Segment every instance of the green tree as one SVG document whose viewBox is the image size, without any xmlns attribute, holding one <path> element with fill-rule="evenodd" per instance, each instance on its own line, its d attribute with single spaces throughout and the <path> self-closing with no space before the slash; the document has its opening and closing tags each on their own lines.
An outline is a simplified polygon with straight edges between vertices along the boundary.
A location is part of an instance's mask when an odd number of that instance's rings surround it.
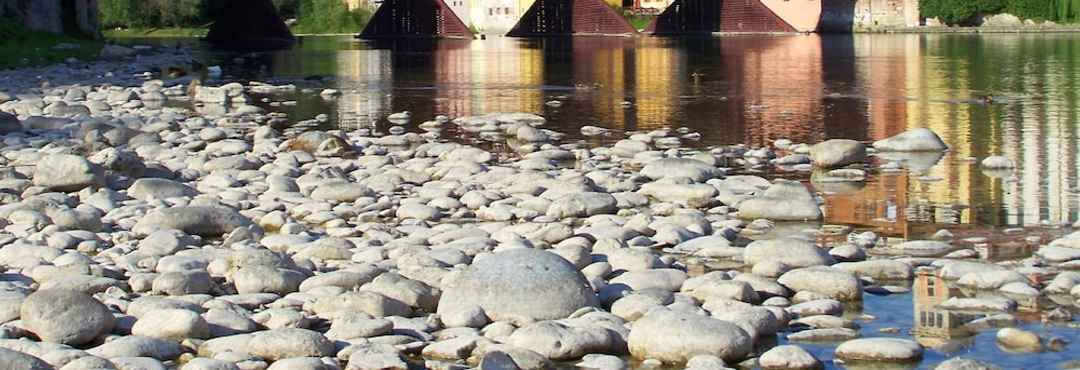
<svg viewBox="0 0 1080 370">
<path fill-rule="evenodd" d="M 136 0 L 101 0 L 99 3 L 99 14 L 101 27 L 110 28 L 125 28 L 139 26 L 143 25 L 141 5 L 142 1 Z"/>
<path fill-rule="evenodd" d="M 298 24 L 294 31 L 300 33 L 355 33 L 360 31 L 370 19 L 372 12 L 363 8 L 352 11 L 348 10 L 347 6 L 343 0 L 300 0 L 298 10 Z"/>
<path fill-rule="evenodd" d="M 1055 7 L 1055 0 L 1009 0 L 1004 10 L 1006 12 L 1024 19 L 1047 20 L 1051 20 L 1055 19 L 1054 9 Z"/>
<path fill-rule="evenodd" d="M 999 12 L 1006 7 L 1006 0 L 924 0 L 920 5 L 920 9 L 923 17 L 929 18 L 934 17 L 940 19 L 948 24 L 970 24 L 978 14 L 993 14 Z"/>
<path fill-rule="evenodd" d="M 1055 0 L 1054 13 L 1054 20 L 1062 22 L 1076 22 L 1080 21 L 1080 0 Z"/>
</svg>

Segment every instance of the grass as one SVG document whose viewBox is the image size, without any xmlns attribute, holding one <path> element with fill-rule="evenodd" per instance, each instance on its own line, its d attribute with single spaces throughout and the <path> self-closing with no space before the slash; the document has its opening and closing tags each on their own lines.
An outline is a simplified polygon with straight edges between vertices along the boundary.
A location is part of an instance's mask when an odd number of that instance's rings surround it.
<svg viewBox="0 0 1080 370">
<path fill-rule="evenodd" d="M 201 27 L 192 27 L 190 28 L 136 28 L 120 29 L 104 30 L 103 33 L 106 38 L 114 39 L 133 38 L 182 38 L 201 37 L 207 34 L 209 28 Z"/>
<path fill-rule="evenodd" d="M 625 17 L 634 29 L 640 30 L 644 29 L 649 26 L 649 25 L 656 16 L 634 15 L 627 15 Z"/>
<path fill-rule="evenodd" d="M 82 60 L 91 60 L 97 57 L 103 44 L 99 41 L 78 38 L 44 32 L 31 31 L 16 21 L 8 19 L 0 19 L 0 51 L 0 69 L 7 69 L 45 65 L 61 62 L 72 57 Z M 59 49 L 54 47 L 61 44 L 71 44 L 72 48 Z"/>
<path fill-rule="evenodd" d="M 328 9 L 312 6 L 312 9 L 302 8 L 304 12 L 298 18 L 296 24 L 291 27 L 291 31 L 295 34 L 355 34 L 361 31 L 374 14 L 371 10 L 361 9 L 349 11 L 344 8 L 344 3 L 339 4 L 333 3 L 337 5 Z"/>
</svg>

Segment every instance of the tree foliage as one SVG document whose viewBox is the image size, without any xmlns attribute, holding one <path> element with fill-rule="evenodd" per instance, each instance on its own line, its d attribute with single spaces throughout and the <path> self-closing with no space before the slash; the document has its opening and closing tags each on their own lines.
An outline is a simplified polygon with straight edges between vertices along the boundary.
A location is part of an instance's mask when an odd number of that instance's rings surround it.
<svg viewBox="0 0 1080 370">
<path fill-rule="evenodd" d="M 300 33 L 359 33 L 371 17 L 373 12 L 364 8 L 350 11 L 344 1 L 338 0 L 299 0 L 298 9 L 298 23 L 296 30 Z"/>
<path fill-rule="evenodd" d="M 975 22 L 980 15 L 1003 13 L 1008 13 L 1024 19 L 1043 20 L 1049 20 L 1059 22 L 1075 22 L 1080 21 L 1080 0 L 921 0 L 920 7 L 922 16 L 938 18 L 949 24 L 969 25 Z"/>
<path fill-rule="evenodd" d="M 99 0 L 100 24 L 106 28 L 153 28 L 176 27 L 202 27 L 214 21 L 214 16 L 224 3 L 232 0 Z M 343 0 L 271 0 L 284 19 L 298 19 L 297 32 L 306 33 L 351 33 L 360 31 L 372 14 L 371 10 L 361 9 L 350 11 Z"/>
</svg>

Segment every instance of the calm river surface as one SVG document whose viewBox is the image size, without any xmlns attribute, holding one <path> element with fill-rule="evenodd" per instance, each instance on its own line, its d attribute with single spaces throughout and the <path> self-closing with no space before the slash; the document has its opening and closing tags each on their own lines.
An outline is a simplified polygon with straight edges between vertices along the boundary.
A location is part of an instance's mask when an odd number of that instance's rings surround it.
<svg viewBox="0 0 1080 370">
<path fill-rule="evenodd" d="M 720 38 L 580 38 L 569 40 L 530 40 L 499 38 L 477 41 L 402 42 L 374 43 L 343 37 L 308 37 L 292 51 L 243 56 L 202 51 L 204 59 L 224 66 L 226 78 L 295 83 L 301 87 L 342 89 L 343 97 L 328 102 L 313 94 L 298 94 L 296 107 L 273 108 L 301 120 L 325 113 L 341 128 L 386 126 L 385 115 L 407 109 L 423 121 L 441 113 L 453 117 L 493 112 L 524 111 L 546 116 L 549 128 L 568 133 L 570 138 L 612 143 L 625 135 L 583 138 L 577 128 L 588 124 L 626 131 L 686 127 L 703 136 L 685 145 L 745 144 L 756 147 L 784 138 L 813 144 L 832 137 L 871 141 L 917 127 L 931 128 L 952 147 L 944 157 L 914 158 L 903 172 L 873 171 L 865 185 L 839 187 L 813 183 L 825 194 L 828 209 L 826 223 L 848 225 L 896 238 L 925 238 L 944 227 L 970 241 L 982 260 L 1020 259 L 1080 218 L 1080 96 L 1080 35 L 1003 34 L 999 35 L 856 35 L 736 36 Z M 918 367 L 929 368 L 950 356 L 981 358 L 1010 369 L 1057 368 L 1076 358 L 1077 330 L 1064 325 L 1042 325 L 1036 315 L 1024 327 L 1047 337 L 1057 336 L 1073 343 L 1063 352 L 1007 354 L 994 343 L 994 329 L 974 335 L 942 327 L 943 315 L 928 308 L 943 297 L 917 278 L 912 293 L 881 297 L 868 294 L 862 313 L 877 317 L 863 322 L 862 336 L 912 336 L 931 349 Z M 984 173 L 977 162 L 990 155 L 1007 156 L 1018 166 L 1014 172 Z M 835 343 L 804 345 L 829 365 Z M 772 175 L 809 179 L 811 174 L 785 172 Z M 963 320 L 946 312 L 946 322 Z M 944 298 L 962 293 L 947 290 Z M 557 99 L 562 106 L 545 104 Z"/>
</svg>

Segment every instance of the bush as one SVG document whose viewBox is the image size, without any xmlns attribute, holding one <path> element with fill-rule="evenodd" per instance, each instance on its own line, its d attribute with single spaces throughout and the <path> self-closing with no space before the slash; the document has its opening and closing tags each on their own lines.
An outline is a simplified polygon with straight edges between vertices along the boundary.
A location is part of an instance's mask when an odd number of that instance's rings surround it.
<svg viewBox="0 0 1080 370">
<path fill-rule="evenodd" d="M 948 24 L 969 24 L 974 20 L 976 15 L 997 13 L 1006 7 L 1006 0 L 924 0 L 920 5 L 920 9 L 923 17 L 929 18 L 933 17 L 938 18 Z"/>
<path fill-rule="evenodd" d="M 1019 17 L 1023 19 L 1050 20 L 1054 20 L 1054 0 L 1009 0 L 1005 10 L 1008 13 Z"/>
<path fill-rule="evenodd" d="M 99 3 L 99 16 L 101 26 L 105 28 L 119 28 L 140 27 L 149 25 L 148 19 L 142 12 L 142 1 L 138 0 L 101 0 Z"/>
<path fill-rule="evenodd" d="M 101 27 L 108 29 L 123 28 L 202 27 L 214 21 L 216 15 L 225 3 L 233 0 L 99 0 L 99 14 Z M 349 11 L 344 0 L 272 0 L 283 19 L 298 18 L 297 33 L 358 33 L 372 16 L 372 11 L 368 9 L 360 9 Z"/>
<path fill-rule="evenodd" d="M 298 10 L 298 25 L 293 31 L 299 33 L 355 33 L 360 32 L 370 19 L 373 13 L 369 10 L 362 8 L 350 12 L 343 0 L 300 0 Z"/>
<path fill-rule="evenodd" d="M 923 0 L 920 5 L 922 16 L 927 18 L 936 17 L 949 24 L 971 24 L 978 15 L 985 14 L 1009 13 L 1023 19 L 1048 20 L 1059 22 L 1080 22 L 1080 0 Z"/>
</svg>

